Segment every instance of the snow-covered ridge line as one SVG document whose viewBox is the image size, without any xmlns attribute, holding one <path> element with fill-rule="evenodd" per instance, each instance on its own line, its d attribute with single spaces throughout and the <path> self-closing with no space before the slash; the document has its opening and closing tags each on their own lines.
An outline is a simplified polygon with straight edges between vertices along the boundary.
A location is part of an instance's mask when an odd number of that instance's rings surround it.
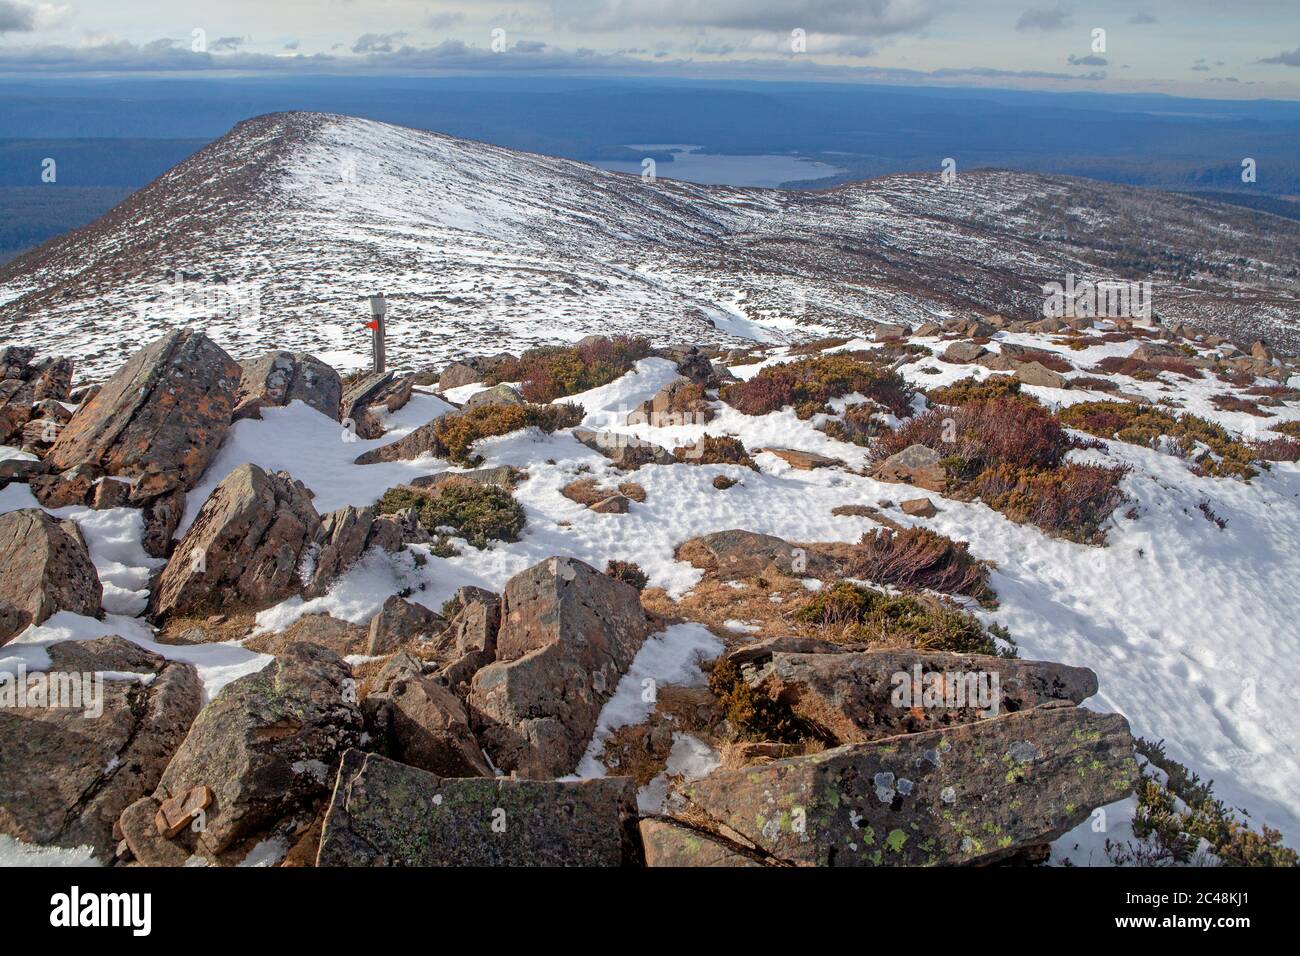
<svg viewBox="0 0 1300 956">
<path fill-rule="evenodd" d="M 0 270 L 0 316 L 14 341 L 74 355 L 86 376 L 101 377 L 115 368 L 131 346 L 179 324 L 199 324 L 237 358 L 277 346 L 309 350 L 343 368 L 365 362 L 364 297 L 382 290 L 391 301 L 389 358 L 410 369 L 469 352 L 518 351 L 537 344 L 572 341 L 594 332 L 647 334 L 658 343 L 781 341 L 861 331 L 875 322 L 922 321 L 974 312 L 1027 319 L 1041 313 L 1044 283 L 1077 275 L 1153 281 L 1156 307 L 1167 319 L 1283 346 L 1300 344 L 1292 318 L 1300 304 L 1293 279 L 1300 276 L 1300 225 L 1201 200 L 1082 180 L 989 170 L 965 173 L 948 185 L 935 174 L 897 175 L 820 192 L 710 187 L 612 173 L 579 163 L 367 120 L 328 114 L 284 113 L 247 120 L 86 228 L 64 235 Z"/>
</svg>

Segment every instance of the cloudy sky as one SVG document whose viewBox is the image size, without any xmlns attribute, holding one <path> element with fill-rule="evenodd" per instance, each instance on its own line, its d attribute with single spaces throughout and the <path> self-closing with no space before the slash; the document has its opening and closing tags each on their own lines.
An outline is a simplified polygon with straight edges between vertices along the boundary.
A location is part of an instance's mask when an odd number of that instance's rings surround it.
<svg viewBox="0 0 1300 956">
<path fill-rule="evenodd" d="M 1138 0 L 1087 2 L 1044 0 L 513 0 L 66 0 L 0 0 L 0 71 L 9 74 L 166 71 L 321 72 L 531 72 L 856 81 L 1286 99 L 1300 100 L 1300 0 Z"/>
</svg>

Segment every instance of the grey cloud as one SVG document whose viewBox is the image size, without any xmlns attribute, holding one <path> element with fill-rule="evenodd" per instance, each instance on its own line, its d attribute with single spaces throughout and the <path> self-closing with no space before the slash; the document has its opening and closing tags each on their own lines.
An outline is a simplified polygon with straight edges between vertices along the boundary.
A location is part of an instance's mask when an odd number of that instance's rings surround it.
<svg viewBox="0 0 1300 956">
<path fill-rule="evenodd" d="M 1036 30 L 1056 30 L 1063 29 L 1071 23 L 1071 12 L 1059 6 L 1055 8 L 1031 8 L 1022 13 L 1015 26 L 1017 30 L 1023 31 Z"/>
<path fill-rule="evenodd" d="M 1067 59 L 1067 63 L 1071 65 L 1082 66 L 1106 66 L 1110 63 L 1107 58 L 1093 54 L 1095 55 L 1080 56 L 1070 55 Z"/>
<path fill-rule="evenodd" d="M 1257 62 L 1268 64 L 1278 64 L 1295 67 L 1300 67 L 1300 47 L 1288 52 L 1284 51 L 1275 56 L 1263 59 Z"/>
<path fill-rule="evenodd" d="M 35 29 L 36 13 L 36 7 L 13 0 L 0 0 L 0 34 L 11 32 L 30 32 Z"/>
<path fill-rule="evenodd" d="M 806 0 L 796 6 L 785 0 L 572 0 L 552 0 L 552 9 L 557 20 L 574 30 L 611 31 L 635 27 L 740 29 L 778 32 L 787 36 L 793 28 L 802 28 L 809 32 L 857 36 L 897 34 L 918 30 L 928 25 L 945 8 L 944 0 Z"/>
<path fill-rule="evenodd" d="M 433 30 L 444 30 L 466 19 L 462 12 L 443 12 L 428 16 L 424 22 L 426 27 Z"/>
<path fill-rule="evenodd" d="M 1158 22 L 1156 17 L 1147 12 L 1139 12 L 1134 14 L 1129 18 L 1128 23 L 1136 25 L 1149 25 Z"/>
<path fill-rule="evenodd" d="M 188 44 L 170 38 L 139 45 L 121 42 L 88 48 L 55 46 L 0 47 L 0 72 L 26 73 L 252 71 L 281 74 L 296 71 L 341 73 L 433 70 L 553 72 L 583 72 L 595 75 L 656 75 L 735 78 L 911 83 L 942 83 L 956 79 L 1019 80 L 1047 80 L 1087 85 L 1105 77 L 1104 71 L 1077 74 L 970 67 L 929 71 L 891 68 L 829 66 L 808 57 L 760 58 L 698 61 L 659 52 L 650 60 L 584 49 L 568 50 L 544 44 L 520 43 L 503 53 L 493 53 L 487 46 L 474 46 L 452 39 L 430 47 L 404 45 L 359 56 L 338 56 L 327 54 L 285 56 L 239 52 L 217 54 L 192 52 Z"/>
<path fill-rule="evenodd" d="M 387 34 L 367 33 L 360 36 L 353 45 L 351 49 L 354 54 L 377 53 L 391 53 L 407 34 L 400 31 Z"/>
<path fill-rule="evenodd" d="M 243 37 L 222 37 L 210 44 L 209 49 L 215 52 L 232 51 L 237 50 L 245 41 Z"/>
</svg>

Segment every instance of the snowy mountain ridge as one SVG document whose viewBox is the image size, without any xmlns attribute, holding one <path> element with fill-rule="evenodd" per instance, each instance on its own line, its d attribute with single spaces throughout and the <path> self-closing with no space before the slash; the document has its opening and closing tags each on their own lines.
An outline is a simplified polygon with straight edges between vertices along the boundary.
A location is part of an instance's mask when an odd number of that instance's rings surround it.
<svg viewBox="0 0 1300 956">
<path fill-rule="evenodd" d="M 237 358 L 275 346 L 310 350 L 340 368 L 366 361 L 365 297 L 383 291 L 391 300 L 388 357 L 398 367 L 580 338 L 592 332 L 646 334 L 658 343 L 783 341 L 862 331 L 877 321 L 910 323 L 981 313 L 1029 320 L 1042 316 L 1043 284 L 1073 275 L 1153 282 L 1157 315 L 1242 339 L 1295 346 L 1300 224 L 1211 202 L 1074 179 L 995 171 L 971 171 L 946 184 L 937 173 L 893 176 L 823 192 L 709 187 L 612 173 L 582 164 L 365 120 L 327 114 L 283 113 L 247 120 L 89 226 L 58 238 L 0 268 L 0 315 L 10 340 L 70 354 L 90 376 L 108 374 L 135 345 L 181 323 L 202 326 Z"/>
</svg>

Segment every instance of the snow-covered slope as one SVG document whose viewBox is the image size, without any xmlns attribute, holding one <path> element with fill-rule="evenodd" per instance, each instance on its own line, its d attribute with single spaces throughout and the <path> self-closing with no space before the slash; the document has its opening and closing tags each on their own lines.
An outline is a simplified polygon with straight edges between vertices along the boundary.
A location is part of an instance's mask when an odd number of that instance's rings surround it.
<svg viewBox="0 0 1300 956">
<path fill-rule="evenodd" d="M 365 297 L 383 291 L 391 298 L 388 356 L 396 365 L 413 369 L 459 354 L 512 350 L 599 333 L 636 332 L 664 341 L 780 340 L 861 329 L 871 321 L 916 321 L 975 311 L 1029 319 L 1041 315 L 1042 283 L 1075 275 L 1154 281 L 1155 309 L 1167 319 L 1249 339 L 1300 345 L 1293 318 L 1300 309 L 1300 224 L 1199 200 L 1074 179 L 994 171 L 965 173 L 946 185 L 937 174 L 892 176 L 821 193 L 714 187 L 640 179 L 576 163 L 369 121 L 325 114 L 285 113 L 248 120 L 87 227 L 52 241 L 0 269 L 0 318 L 7 340 L 74 355 L 88 375 L 108 374 L 132 350 L 170 325 L 197 323 L 239 358 L 273 346 L 309 349 L 341 368 L 366 362 Z"/>
</svg>

